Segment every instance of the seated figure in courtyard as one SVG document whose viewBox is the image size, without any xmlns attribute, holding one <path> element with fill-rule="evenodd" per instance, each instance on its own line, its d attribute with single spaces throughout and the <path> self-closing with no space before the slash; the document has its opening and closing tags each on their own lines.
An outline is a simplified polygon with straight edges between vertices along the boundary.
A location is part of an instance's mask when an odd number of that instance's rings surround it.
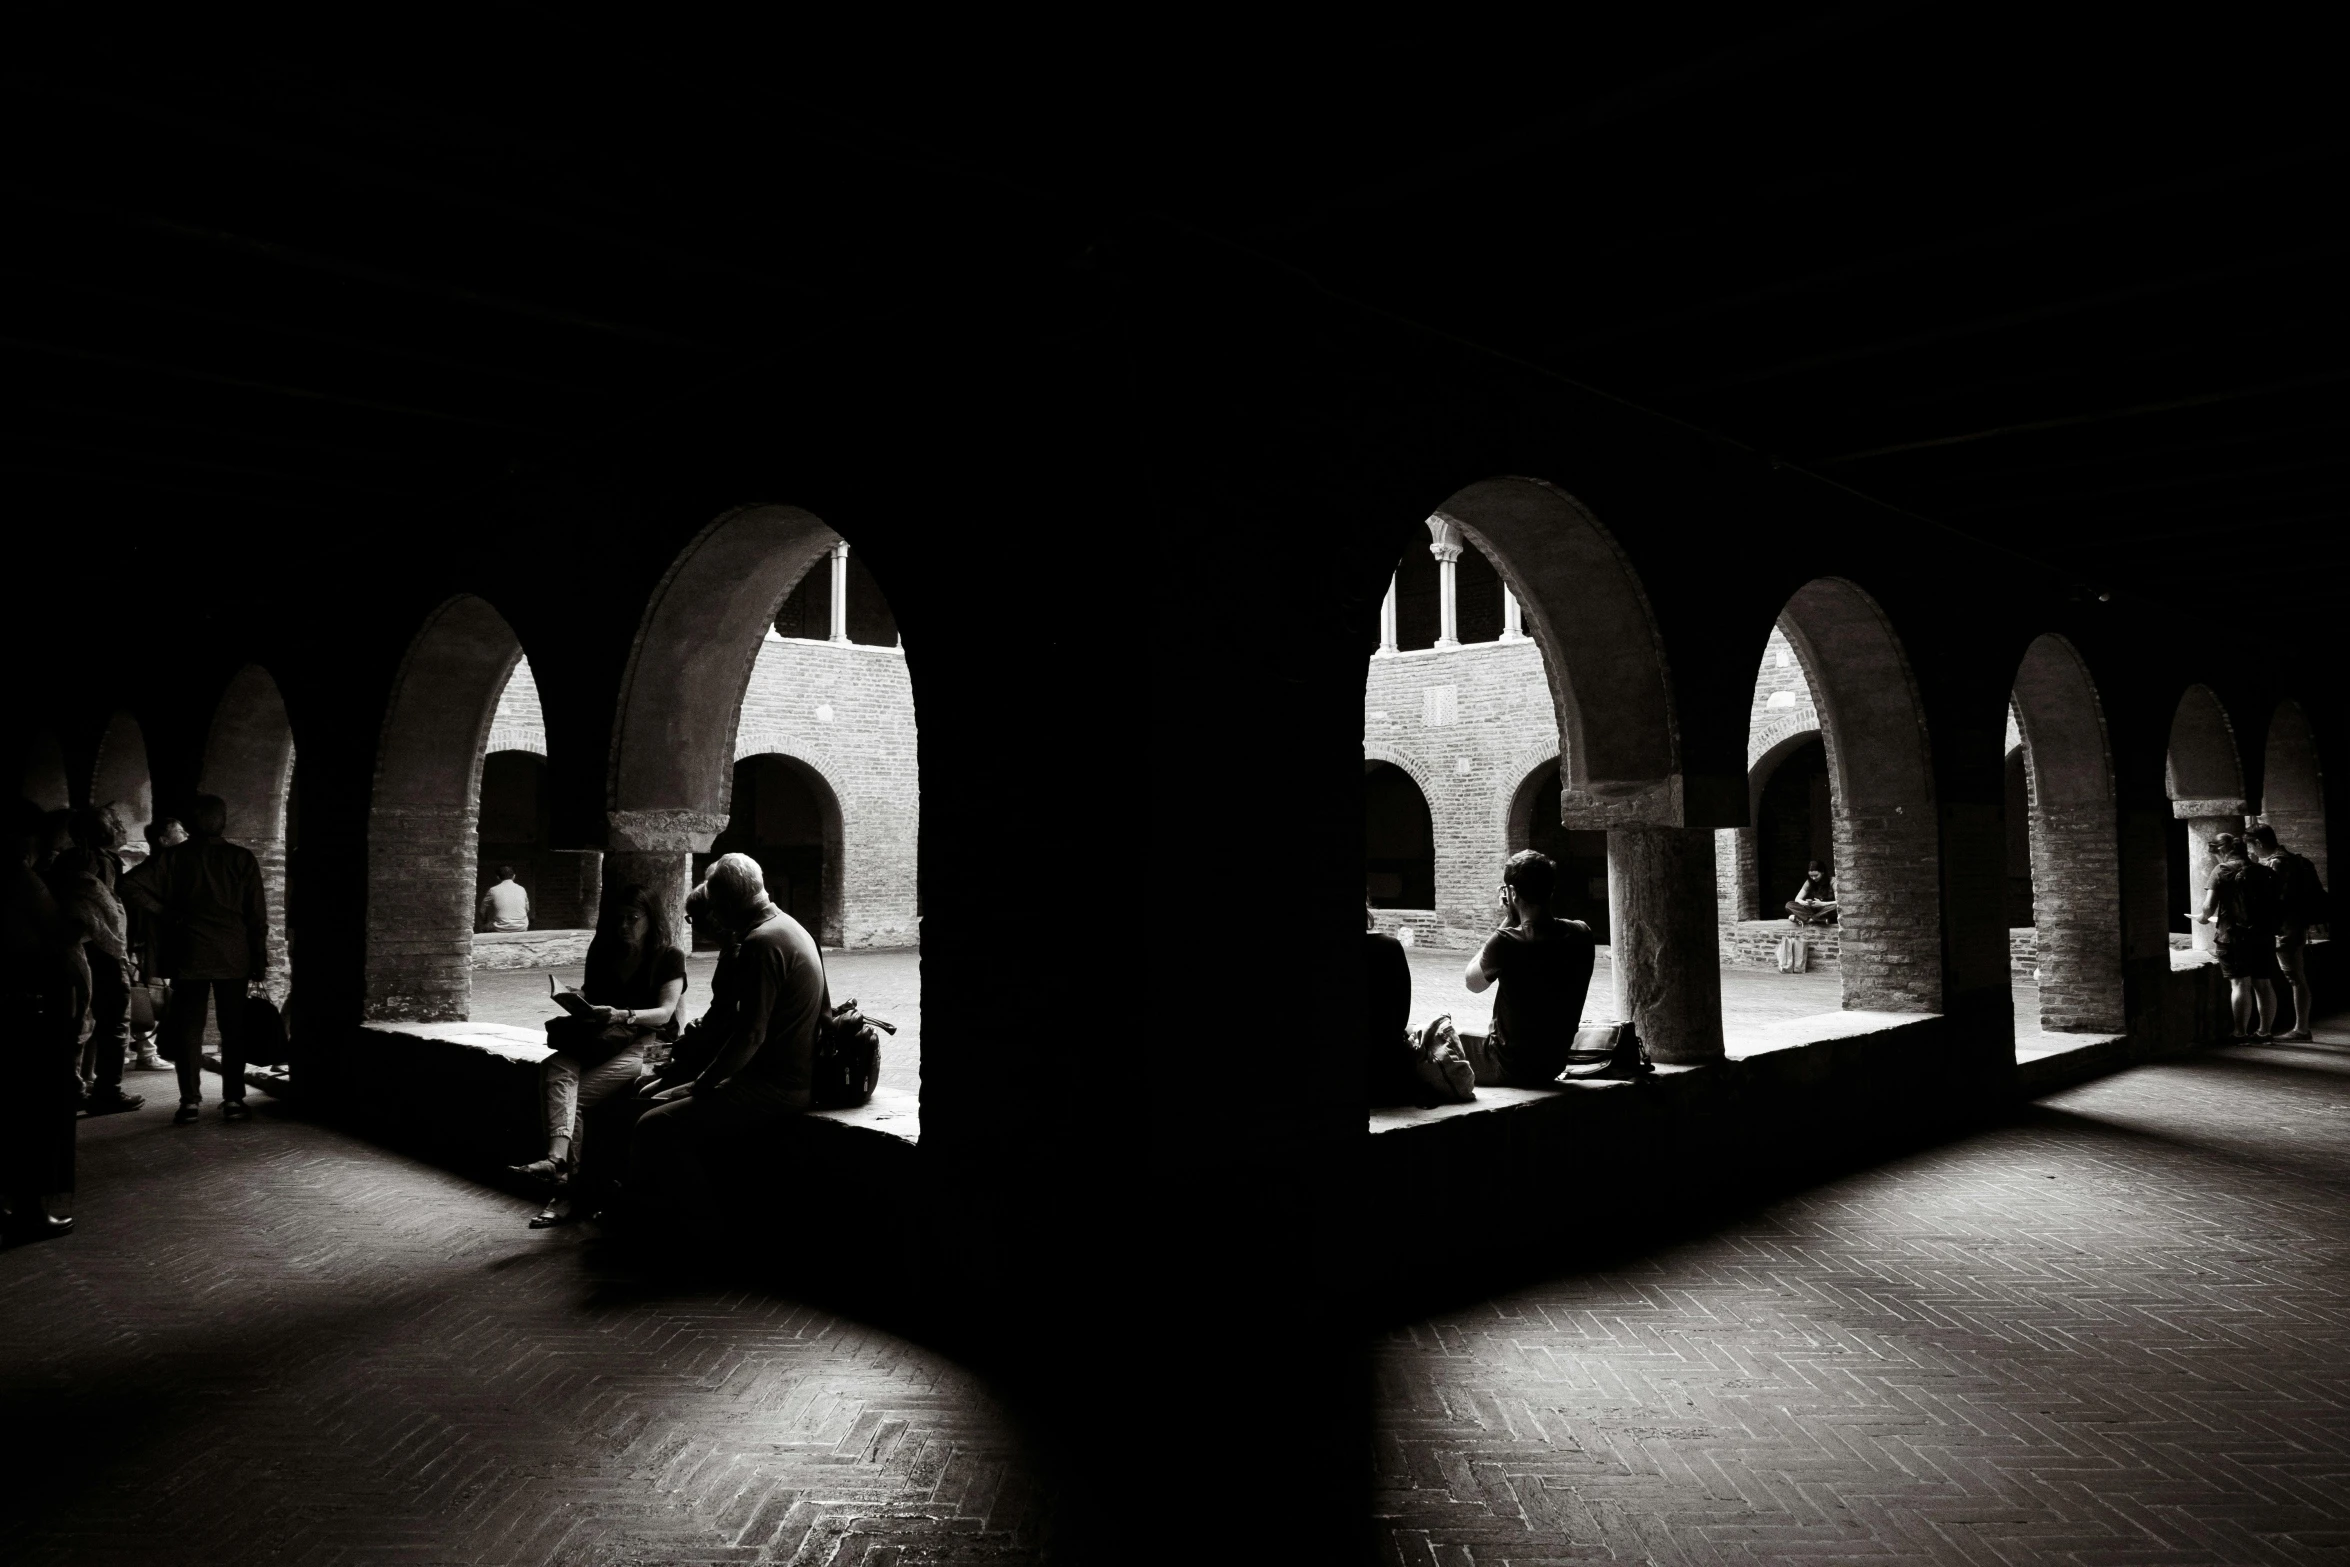
<svg viewBox="0 0 2350 1567">
<path fill-rule="evenodd" d="M 729 1012 L 709 1060 L 692 1079 L 659 1090 L 634 1129 L 628 1176 L 632 1197 L 686 1227 L 703 1227 L 716 1218 L 716 1187 L 709 1164 L 713 1152 L 770 1136 L 813 1105 L 814 1039 L 830 1003 L 821 951 L 804 927 L 769 901 L 759 863 L 746 854 L 728 853 L 712 864 L 706 880 L 708 910 L 733 938 Z"/>
<path fill-rule="evenodd" d="M 1556 1080 L 1567 1064 L 1581 1020 L 1595 963 L 1596 941 L 1587 923 L 1553 916 L 1550 911 L 1557 880 L 1556 863 L 1537 851 L 1525 850 L 1509 858 L 1498 897 L 1504 921 L 1468 965 L 1463 981 L 1473 995 L 1498 984 L 1487 1048 L 1510 1085 L 1543 1088 Z"/>
<path fill-rule="evenodd" d="M 569 1186 L 576 1145 L 583 1141 L 584 1115 L 611 1097 L 633 1087 L 643 1073 L 648 1041 L 675 1041 L 688 978 L 684 955 L 672 940 L 662 911 L 645 887 L 631 883 L 604 901 L 599 927 L 587 953 L 580 999 L 592 1010 L 550 1021 L 547 1032 L 556 1050 L 541 1067 L 548 1142 L 545 1156 L 515 1172 L 552 1185 L 556 1191 L 531 1225 L 540 1228 L 567 1222 L 576 1212 Z"/>
<path fill-rule="evenodd" d="M 1419 1103 L 1420 1088 L 1413 1070 L 1414 1053 L 1409 1038 L 1411 975 L 1404 948 L 1396 937 L 1378 932 L 1367 904 L 1364 960 L 1366 996 L 1365 1066 L 1368 1103 L 1373 1108 Z"/>
<path fill-rule="evenodd" d="M 1821 861 L 1811 860 L 1808 866 L 1805 880 L 1785 906 L 1792 924 L 1802 926 L 1836 923 L 1839 915 L 1839 906 L 1834 885 Z"/>
<path fill-rule="evenodd" d="M 483 893 L 478 910 L 478 929 L 487 932 L 527 931 L 530 927 L 530 901 L 527 891 L 515 879 L 514 867 L 502 863 L 497 869 L 497 880 Z"/>
</svg>

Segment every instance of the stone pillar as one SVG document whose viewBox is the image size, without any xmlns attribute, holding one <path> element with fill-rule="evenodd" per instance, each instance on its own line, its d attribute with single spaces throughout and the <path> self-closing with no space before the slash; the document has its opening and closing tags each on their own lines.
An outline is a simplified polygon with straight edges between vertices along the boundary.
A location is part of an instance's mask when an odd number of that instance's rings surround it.
<svg viewBox="0 0 2350 1567">
<path fill-rule="evenodd" d="M 1380 611 L 1380 645 L 1374 656 L 1392 656 L 1398 652 L 1397 587 L 1396 575 L 1391 573 L 1390 583 L 1383 599 Z"/>
<path fill-rule="evenodd" d="M 1724 1056 L 1717 928 L 1713 829 L 1639 827 L 1609 830 L 1607 837 L 1612 964 L 1619 1018 L 1633 1021 L 1659 1063 L 1698 1065 Z"/>
<path fill-rule="evenodd" d="M 830 555 L 831 570 L 830 589 L 830 641 L 834 643 L 848 642 L 848 542 L 842 541 L 834 546 Z"/>
<path fill-rule="evenodd" d="M 1758 843 L 1754 827 L 1717 829 L 1716 834 L 1716 895 L 1719 921 L 1726 924 L 1761 918 L 1758 887 Z"/>
<path fill-rule="evenodd" d="M 1522 608 L 1513 591 L 1505 584 L 1503 590 L 1504 626 L 1499 640 L 1506 643 L 1518 642 L 1526 640 L 1523 624 Z"/>
<path fill-rule="evenodd" d="M 553 929 L 593 929 L 599 913 L 603 852 L 591 850 L 548 850 L 544 857 L 536 918 L 541 927 Z"/>
<path fill-rule="evenodd" d="M 1448 520 L 1432 516 L 1427 523 L 1433 539 L 1429 549 L 1439 565 L 1439 594 L 1440 628 L 1435 646 L 1439 648 L 1458 647 L 1457 567 L 1464 545 L 1457 527 Z"/>
<path fill-rule="evenodd" d="M 683 905 L 689 888 L 692 855 L 707 851 L 729 820 L 725 815 L 687 810 L 616 810 L 609 813 L 609 850 L 603 855 L 603 885 L 607 895 L 632 882 L 645 886 L 656 898 L 681 949 L 689 946 L 691 933 L 685 921 Z"/>
<path fill-rule="evenodd" d="M 2188 832 L 2188 909 L 2193 949 L 2210 953 L 2216 946 L 2216 928 L 2195 918 L 2200 912 L 2216 861 L 2211 848 L 2213 838 L 2223 832 L 2243 832 L 2244 802 L 2235 800 L 2173 800 L 2172 806 L 2174 817 L 2185 820 Z"/>
</svg>

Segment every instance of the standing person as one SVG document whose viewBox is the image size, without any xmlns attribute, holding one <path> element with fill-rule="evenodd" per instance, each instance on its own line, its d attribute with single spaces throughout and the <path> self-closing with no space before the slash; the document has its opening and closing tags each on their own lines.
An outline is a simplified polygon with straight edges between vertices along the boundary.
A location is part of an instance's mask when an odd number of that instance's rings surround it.
<svg viewBox="0 0 2350 1567">
<path fill-rule="evenodd" d="M 47 1213 L 44 1194 L 73 1188 L 78 1021 L 77 990 L 85 989 L 79 929 L 60 907 L 36 869 L 48 834 L 37 810 L 17 808 L 10 829 L 14 863 L 6 867 L 0 895 L 0 1005 L 7 1008 L 7 1026 L 0 1029 L 0 1061 L 7 1065 L 10 1091 L 0 1097 L 0 1196 L 9 1206 L 0 1228 L 10 1245 L 70 1234 L 75 1221 Z"/>
<path fill-rule="evenodd" d="M 1412 980 L 1407 955 L 1397 938 L 1377 931 L 1371 910 L 1366 903 L 1365 965 L 1366 1007 L 1365 1065 L 1368 1103 L 1371 1108 L 1419 1103 L 1422 1091 L 1414 1069 L 1414 1050 L 1408 1038 Z"/>
<path fill-rule="evenodd" d="M 1504 921 L 1468 965 L 1463 981 L 1473 995 L 1499 983 L 1487 1048 L 1511 1085 L 1540 1088 L 1554 1082 L 1566 1065 L 1578 1029 L 1595 963 L 1596 941 L 1587 923 L 1553 916 L 1550 911 L 1557 875 L 1554 861 L 1537 851 L 1526 850 L 1509 857 L 1499 895 Z"/>
<path fill-rule="evenodd" d="M 760 865 L 747 855 L 729 852 L 712 865 L 707 878 L 709 907 L 724 925 L 739 934 L 732 978 L 735 1006 L 714 1058 L 689 1082 L 661 1090 L 634 1130 L 630 1160 L 632 1189 L 689 1229 L 702 1229 L 715 1218 L 715 1190 L 708 1163 L 713 1147 L 740 1144 L 779 1129 L 812 1105 L 814 1039 L 829 1004 L 821 951 L 805 929 L 768 899 Z"/>
<path fill-rule="evenodd" d="M 202 1100 L 202 1038 L 208 997 L 221 1035 L 223 1118 L 233 1121 L 249 1120 L 243 1058 L 246 1000 L 260 991 L 267 969 L 267 916 L 259 865 L 249 849 L 225 841 L 226 805 L 218 796 L 198 796 L 190 816 L 194 834 L 188 842 L 161 851 L 123 881 L 127 896 L 159 918 L 159 967 L 174 984 L 167 1024 L 175 1041 L 180 1100 L 174 1125 L 194 1123 Z"/>
<path fill-rule="evenodd" d="M 128 921 L 129 949 L 134 980 L 146 993 L 148 1003 L 142 1032 L 134 1018 L 134 1040 L 139 1050 L 135 1066 L 140 1071 L 159 1070 L 165 1067 L 157 1049 L 160 1019 L 168 986 L 159 961 L 160 930 L 155 916 L 134 898 L 120 892 Z M 176 817 L 160 817 L 147 829 L 148 852 L 142 866 L 164 850 L 186 842 L 189 835 Z M 125 875 L 138 871 L 138 865 Z"/>
<path fill-rule="evenodd" d="M 497 880 L 483 893 L 478 910 L 478 929 L 489 932 L 524 931 L 530 929 L 530 904 L 527 892 L 515 879 L 512 865 L 501 864 L 497 869 Z"/>
<path fill-rule="evenodd" d="M 2282 900 L 2276 876 L 2268 868 L 2249 859 L 2241 836 L 2222 832 L 2213 837 L 2211 847 L 2216 862 L 2198 918 L 2217 927 L 2216 954 L 2223 974 L 2230 982 L 2235 1042 L 2265 1042 L 2272 1036 L 2277 1008 L 2276 981 L 2279 977 L 2277 941 L 2282 921 Z"/>
<path fill-rule="evenodd" d="M 538 1229 L 569 1222 L 575 1213 L 569 1184 L 575 1142 L 581 1141 L 586 1113 L 636 1082 L 642 1073 L 648 1040 L 674 1041 L 687 980 L 685 957 L 673 941 L 657 903 L 644 886 L 631 883 L 603 902 L 599 928 L 588 950 L 580 996 L 594 1009 L 587 1017 L 564 1017 L 549 1026 L 550 1037 L 566 1040 L 541 1066 L 548 1139 L 547 1155 L 514 1171 L 554 1185 L 557 1189 L 531 1225 Z"/>
<path fill-rule="evenodd" d="M 95 1116 L 137 1110 L 145 1098 L 123 1092 L 122 1081 L 130 1035 L 131 977 L 127 919 L 116 892 L 122 875 L 120 827 L 110 812 L 75 813 L 76 847 L 60 855 L 53 867 L 52 888 L 62 908 L 84 932 L 83 954 L 90 976 L 89 1005 L 90 1036 L 79 1057 L 84 1113 Z"/>
<path fill-rule="evenodd" d="M 1785 906 L 1793 925 L 1804 926 L 1836 922 L 1839 915 L 1839 906 L 1835 889 L 1824 865 L 1817 859 L 1808 863 L 1805 880 Z"/>
<path fill-rule="evenodd" d="M 2276 1037 L 2302 1043 L 2312 1039 L 2313 993 L 2307 973 L 2306 944 L 2310 927 L 2327 923 L 2329 897 L 2312 861 L 2280 846 L 2273 828 L 2261 823 L 2245 834 L 2250 855 L 2279 879 L 2283 917 L 2276 943 L 2278 962 L 2295 1004 L 2294 1029 Z"/>
</svg>

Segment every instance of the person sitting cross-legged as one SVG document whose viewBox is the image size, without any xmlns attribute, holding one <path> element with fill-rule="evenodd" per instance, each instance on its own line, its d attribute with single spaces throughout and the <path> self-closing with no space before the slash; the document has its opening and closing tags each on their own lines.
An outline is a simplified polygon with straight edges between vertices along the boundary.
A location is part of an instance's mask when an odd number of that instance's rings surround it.
<svg viewBox="0 0 2350 1567">
<path fill-rule="evenodd" d="M 1537 851 L 1525 850 L 1508 859 L 1498 899 L 1505 919 L 1468 965 L 1463 982 L 1473 995 L 1499 984 L 1487 1047 L 1510 1085 L 1543 1088 L 1556 1080 L 1565 1068 L 1581 1019 L 1595 965 L 1596 943 L 1589 925 L 1550 914 L 1557 873 L 1554 861 Z"/>
<path fill-rule="evenodd" d="M 822 953 L 806 929 L 768 900 L 761 867 L 747 855 L 731 852 L 712 864 L 706 880 L 709 908 L 736 938 L 731 981 L 734 1005 L 713 1059 L 691 1080 L 659 1091 L 632 1134 L 629 1181 L 632 1196 L 683 1230 L 704 1230 L 715 1221 L 716 1189 L 709 1166 L 712 1152 L 771 1136 L 812 1106 L 815 1035 L 829 1003 Z"/>
<path fill-rule="evenodd" d="M 642 1073 L 648 1040 L 675 1040 L 687 978 L 684 955 L 671 940 L 663 913 L 645 887 L 631 883 L 604 901 L 598 929 L 587 954 L 580 997 L 594 1009 L 589 1015 L 564 1017 L 549 1025 L 550 1037 L 564 1042 L 541 1066 L 548 1141 L 546 1156 L 515 1172 L 555 1186 L 555 1192 L 531 1224 L 535 1229 L 569 1222 L 574 1213 L 573 1195 L 568 1189 L 575 1142 L 580 1141 L 586 1112 L 632 1086 Z"/>
<path fill-rule="evenodd" d="M 1834 885 L 1822 863 L 1816 859 L 1808 863 L 1805 881 L 1785 906 L 1791 922 L 1799 927 L 1838 922 L 1839 906 Z"/>
</svg>

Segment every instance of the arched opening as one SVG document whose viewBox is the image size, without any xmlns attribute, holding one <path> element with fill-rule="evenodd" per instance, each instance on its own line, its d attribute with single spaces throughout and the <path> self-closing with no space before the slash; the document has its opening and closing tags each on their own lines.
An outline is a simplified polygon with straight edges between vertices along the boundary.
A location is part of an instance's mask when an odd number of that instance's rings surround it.
<svg viewBox="0 0 2350 1567">
<path fill-rule="evenodd" d="M 2264 751 L 2261 819 L 2275 831 L 2282 846 L 2310 860 L 2330 889 L 2323 779 L 2314 728 L 2300 704 L 2289 699 L 2280 703 L 2271 719 Z"/>
<path fill-rule="evenodd" d="M 571 922 L 559 919 L 550 908 L 544 871 L 550 836 L 551 812 L 545 756 L 531 751 L 500 749 L 485 754 L 480 787 L 475 895 L 477 902 L 508 870 L 527 895 L 530 929 L 569 928 Z"/>
<path fill-rule="evenodd" d="M 2039 997 L 2038 1020 L 2041 1033 L 2119 1033 L 2125 1030 L 2119 841 L 2111 757 L 2101 702 L 2085 664 L 2069 642 L 2051 633 L 2032 642 L 2017 672 L 2011 712 L 2019 743 L 2008 755 L 2010 930 L 2029 924 Z M 2014 851 L 2019 829 L 2025 844 L 2020 876 Z"/>
<path fill-rule="evenodd" d="M 832 786 L 815 768 L 792 756 L 769 752 L 741 758 L 735 764 L 730 825 L 716 837 L 709 852 L 695 857 L 694 874 L 698 877 L 710 859 L 729 852 L 749 853 L 762 866 L 771 899 L 828 947 L 842 947 L 843 812 Z"/>
<path fill-rule="evenodd" d="M 380 741 L 369 825 L 366 1016 L 376 1020 L 456 1021 L 469 1016 L 481 778 L 487 738 L 497 701 L 523 651 L 512 628 L 483 598 L 462 594 L 434 611 L 411 644 L 396 678 Z"/>
<path fill-rule="evenodd" d="M 1704 1060 L 1720 1056 L 1719 976 L 1712 925 L 1713 835 L 1687 829 L 1669 684 L 1653 615 L 1629 564 L 1598 522 L 1561 490 L 1537 480 L 1504 477 L 1468 486 L 1446 500 L 1402 553 L 1381 602 L 1378 650 L 1365 674 L 1365 881 L 1375 907 L 1429 911 L 1404 923 L 1425 943 L 1468 950 L 1492 930 L 1494 889 L 1509 853 L 1536 846 L 1561 863 L 1560 913 L 1587 920 L 1610 949 L 1601 962 L 1616 1003 L 1594 1002 L 1597 1014 L 1635 1019 L 1661 1060 Z M 1414 833 L 1424 807 L 1431 843 L 1423 862 Z M 1642 867 L 1635 877 L 1619 870 L 1619 855 Z M 1636 933 L 1638 951 L 1621 950 L 1624 931 Z M 1414 878 L 1430 878 L 1425 901 Z"/>
<path fill-rule="evenodd" d="M 20 781 L 20 796 L 44 812 L 70 809 L 71 791 L 62 744 L 54 731 L 40 731 L 32 736 L 27 746 L 24 766 Z"/>
<path fill-rule="evenodd" d="M 227 838 L 252 850 L 261 867 L 270 921 L 271 994 L 282 1002 L 291 988 L 294 944 L 292 887 L 296 824 L 294 791 L 296 752 L 288 713 L 276 681 L 258 665 L 245 665 L 229 682 L 216 706 L 206 740 L 199 780 L 199 791 L 221 797 L 228 809 Z"/>
<path fill-rule="evenodd" d="M 1431 910 L 1435 909 L 1435 846 L 1433 818 L 1424 793 L 1404 768 L 1385 761 L 1369 760 L 1364 764 L 1365 894 L 1374 908 Z"/>
<path fill-rule="evenodd" d="M 1805 884 L 1811 861 L 1820 861 L 1833 877 L 1836 869 L 1832 799 L 1825 746 L 1816 731 L 1789 737 L 1757 763 L 1751 772 L 1759 914 L 1766 921 L 1780 915 L 1784 904 Z"/>
<path fill-rule="evenodd" d="M 101 739 L 94 759 L 89 801 L 97 809 L 115 808 L 126 832 L 137 835 L 123 846 L 133 860 L 146 856 L 148 827 L 154 817 L 154 793 L 145 743 L 140 725 L 128 712 L 114 712 Z"/>
<path fill-rule="evenodd" d="M 2026 754 L 2020 740 L 2005 751 L 2003 771 L 2003 806 L 2005 825 L 2005 865 L 2004 922 L 2011 930 L 2034 925 L 2031 844 L 2032 795 Z"/>
<path fill-rule="evenodd" d="M 2215 929 L 2190 918 L 2205 896 L 2213 863 L 2211 840 L 2222 831 L 2241 831 L 2246 810 L 2246 790 L 2233 724 L 2218 698 L 2206 685 L 2189 686 L 2175 711 L 2166 756 L 2166 788 L 2172 804 L 2169 906 L 2171 931 L 2187 933 L 2195 950 L 2210 950 L 2216 942 Z"/>
<path fill-rule="evenodd" d="M 1818 712 L 1831 810 L 1832 869 L 1838 897 L 1843 1003 L 1846 1009 L 1921 1012 L 1940 1010 L 1942 985 L 1939 844 L 1927 730 L 1908 660 L 1882 610 L 1862 589 L 1843 579 L 1822 578 L 1795 593 L 1779 621 Z"/>
<path fill-rule="evenodd" d="M 824 945 L 835 999 L 853 995 L 901 1026 L 884 1047 L 884 1087 L 914 1087 L 920 1062 L 919 895 L 917 878 L 920 808 L 917 726 L 908 653 L 878 579 L 830 526 L 797 507 L 761 505 L 730 512 L 703 530 L 672 564 L 639 629 L 622 693 L 609 785 L 607 883 L 640 882 L 680 906 L 697 863 L 738 846 L 761 860 L 780 902 Z"/>
</svg>

